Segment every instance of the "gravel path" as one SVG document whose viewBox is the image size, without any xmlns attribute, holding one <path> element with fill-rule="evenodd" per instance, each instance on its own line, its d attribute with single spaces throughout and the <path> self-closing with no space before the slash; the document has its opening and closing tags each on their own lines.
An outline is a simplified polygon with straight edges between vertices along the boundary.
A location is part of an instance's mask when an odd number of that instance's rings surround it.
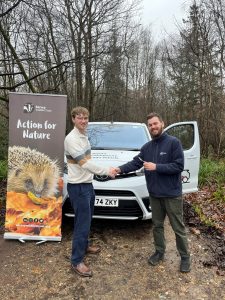
<svg viewBox="0 0 225 300">
<path fill-rule="evenodd" d="M 49 242 L 37 245 L 32 241 L 23 244 L 15 240 L 4 240 L 1 234 L 0 243 L 0 290 L 1 300 L 18 299 L 43 299 L 66 299 L 70 300 L 75 299 L 116 299 L 120 300 L 133 299 L 140 299 L 203 300 L 207 299 L 214 300 L 225 300 L 225 277 L 223 272 L 219 272 L 216 266 L 206 267 L 207 263 L 213 260 L 214 255 L 209 244 L 214 242 L 201 234 L 193 234 L 188 228 L 188 235 L 192 256 L 192 271 L 186 275 L 179 272 L 179 257 L 175 249 L 175 237 L 167 220 L 166 229 L 167 249 L 165 261 L 154 267 L 148 265 L 147 258 L 154 250 L 152 232 L 152 225 L 150 221 L 118 221 L 94 220 L 91 235 L 92 240 L 101 246 L 103 251 L 98 255 L 90 255 L 86 257 L 86 263 L 91 266 L 94 274 L 93 278 L 82 278 L 72 272 L 68 258 L 71 248 L 72 223 L 67 220 L 63 225 L 63 237 L 62 242 Z"/>
</svg>

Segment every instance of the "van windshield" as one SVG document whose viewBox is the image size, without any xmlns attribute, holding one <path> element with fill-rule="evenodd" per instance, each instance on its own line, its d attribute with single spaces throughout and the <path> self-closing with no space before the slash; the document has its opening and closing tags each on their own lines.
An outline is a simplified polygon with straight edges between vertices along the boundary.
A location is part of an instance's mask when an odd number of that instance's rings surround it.
<svg viewBox="0 0 225 300">
<path fill-rule="evenodd" d="M 91 144 L 91 148 L 94 150 L 110 149 L 133 150 L 139 150 L 144 144 L 150 140 L 147 130 L 144 126 L 132 124 L 117 124 L 111 123 L 113 124 L 88 124 L 88 134 L 89 140 Z"/>
</svg>

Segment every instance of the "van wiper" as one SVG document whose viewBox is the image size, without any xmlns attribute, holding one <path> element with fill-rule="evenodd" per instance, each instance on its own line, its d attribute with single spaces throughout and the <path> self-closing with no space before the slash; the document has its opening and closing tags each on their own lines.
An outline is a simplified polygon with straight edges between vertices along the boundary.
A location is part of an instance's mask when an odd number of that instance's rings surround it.
<svg viewBox="0 0 225 300">
<path fill-rule="evenodd" d="M 121 150 L 126 151 L 140 151 L 140 148 L 131 148 L 115 147 L 91 147 L 92 150 L 119 150 L 123 151 Z"/>
<path fill-rule="evenodd" d="M 127 148 L 124 150 L 131 151 L 140 151 L 140 148 Z"/>
<path fill-rule="evenodd" d="M 111 148 L 107 147 L 91 147 L 92 150 L 110 150 L 113 148 L 109 147 Z"/>
</svg>

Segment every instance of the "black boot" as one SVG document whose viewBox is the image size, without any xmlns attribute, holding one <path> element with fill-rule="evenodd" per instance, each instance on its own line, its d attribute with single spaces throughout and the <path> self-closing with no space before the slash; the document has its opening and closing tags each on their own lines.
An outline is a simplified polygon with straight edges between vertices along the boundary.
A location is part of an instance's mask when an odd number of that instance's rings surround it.
<svg viewBox="0 0 225 300">
<path fill-rule="evenodd" d="M 156 251 L 153 255 L 149 257 L 148 262 L 150 264 L 154 266 L 156 266 L 160 261 L 164 259 L 164 253 L 162 253 L 156 250 Z"/>
<path fill-rule="evenodd" d="M 191 258 L 187 256 L 188 257 L 181 257 L 180 270 L 180 272 L 184 272 L 185 273 L 190 272 L 191 268 Z"/>
</svg>

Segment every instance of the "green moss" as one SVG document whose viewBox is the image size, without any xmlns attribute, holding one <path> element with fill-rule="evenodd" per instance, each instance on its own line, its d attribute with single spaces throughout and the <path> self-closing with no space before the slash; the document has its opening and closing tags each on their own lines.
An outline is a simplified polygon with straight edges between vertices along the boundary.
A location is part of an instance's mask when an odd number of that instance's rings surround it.
<svg viewBox="0 0 225 300">
<path fill-rule="evenodd" d="M 205 215 L 204 214 L 201 207 L 199 205 L 195 204 L 193 204 L 194 209 L 197 214 L 198 215 L 201 222 L 206 225 L 210 227 L 214 227 L 215 226 L 215 222 L 210 219 L 210 218 Z"/>
<path fill-rule="evenodd" d="M 5 160 L 0 160 L 0 180 L 6 179 L 7 177 L 7 161 Z"/>
</svg>

